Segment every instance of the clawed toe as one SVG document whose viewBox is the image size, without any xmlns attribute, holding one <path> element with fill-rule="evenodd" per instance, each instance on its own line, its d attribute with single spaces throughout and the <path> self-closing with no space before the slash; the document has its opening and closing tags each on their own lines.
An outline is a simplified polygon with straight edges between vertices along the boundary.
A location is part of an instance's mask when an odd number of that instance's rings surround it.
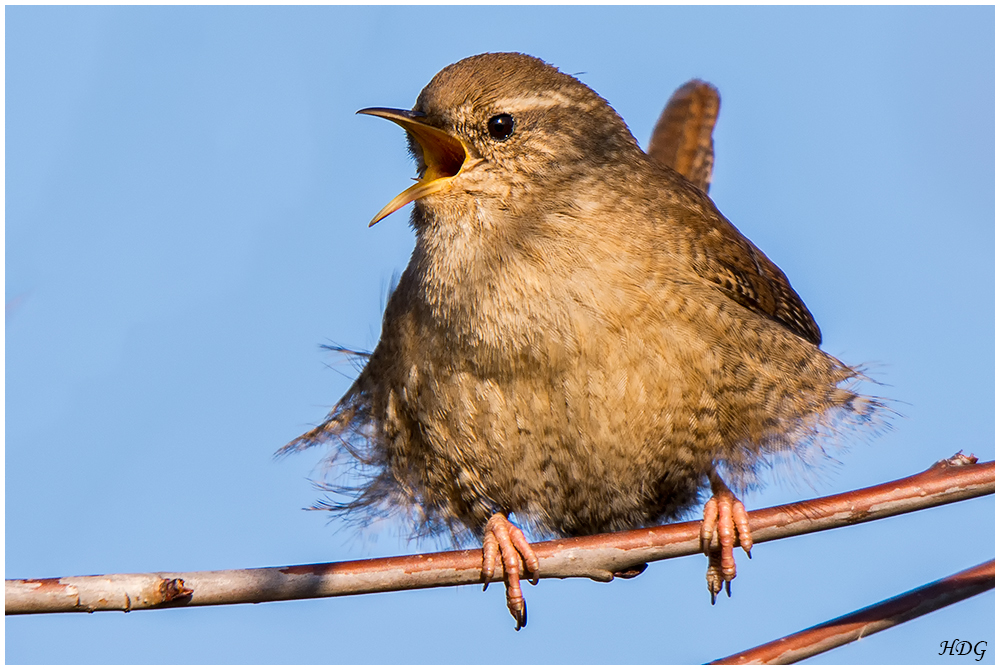
<svg viewBox="0 0 1000 670">
<path fill-rule="evenodd" d="M 496 513 L 487 521 L 484 534 L 482 578 L 484 582 L 484 591 L 495 575 L 498 559 L 503 568 L 503 577 L 506 588 L 507 607 L 516 621 L 516 631 L 527 625 L 527 607 L 520 585 L 522 561 L 532 584 L 537 584 L 539 576 L 539 566 L 537 557 L 520 529 L 509 521 L 504 514 Z"/>
<path fill-rule="evenodd" d="M 709 565 L 706 577 L 713 606 L 724 585 L 727 595 L 731 597 L 731 582 L 736 576 L 736 568 L 734 550 L 737 541 L 747 554 L 751 557 L 752 539 L 747 512 L 743 504 L 716 475 L 711 478 L 713 495 L 706 504 L 701 528 L 700 539 L 701 549 L 709 558 Z M 714 537 L 718 538 L 718 547 L 713 549 L 712 544 Z"/>
</svg>

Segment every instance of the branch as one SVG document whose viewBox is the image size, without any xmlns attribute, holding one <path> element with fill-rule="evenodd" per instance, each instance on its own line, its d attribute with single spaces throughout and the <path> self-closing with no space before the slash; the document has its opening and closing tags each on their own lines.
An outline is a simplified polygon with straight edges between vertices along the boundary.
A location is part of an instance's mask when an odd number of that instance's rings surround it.
<svg viewBox="0 0 1000 670">
<path fill-rule="evenodd" d="M 754 648 L 712 662 L 711 664 L 790 664 L 852 642 L 994 588 L 995 584 L 995 563 L 994 559 L 868 607 Z"/>
<path fill-rule="evenodd" d="M 127 574 L 5 581 L 5 614 L 69 612 L 124 611 L 175 606 L 202 606 L 313 598 L 481 583 L 482 551 L 477 549 L 342 562 L 280 567 L 180 573 Z M 852 492 L 750 512 L 750 524 L 755 544 L 874 520 L 995 493 L 995 462 L 975 464 L 975 458 L 958 455 L 911 477 Z M 586 577 L 601 582 L 638 575 L 649 562 L 699 553 L 699 520 L 637 530 L 535 543 L 542 578 Z"/>
</svg>

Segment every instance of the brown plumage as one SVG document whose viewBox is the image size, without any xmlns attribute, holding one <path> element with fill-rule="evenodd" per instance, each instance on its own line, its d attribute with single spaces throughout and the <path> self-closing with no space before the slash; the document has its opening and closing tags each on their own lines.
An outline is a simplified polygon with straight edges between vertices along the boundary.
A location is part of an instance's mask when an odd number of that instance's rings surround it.
<svg viewBox="0 0 1000 670">
<path fill-rule="evenodd" d="M 733 503 L 738 528 L 742 507 L 725 486 L 745 491 L 771 457 L 805 452 L 835 426 L 867 423 L 881 405 L 844 387 L 860 373 L 818 349 L 820 330 L 783 273 L 725 218 L 701 189 L 643 153 L 618 114 L 589 87 L 537 59 L 519 54 L 483 54 L 446 67 L 422 91 L 412 111 L 364 109 L 406 127 L 422 179 L 380 213 L 376 220 L 414 199 L 415 251 L 385 309 L 380 341 L 359 376 L 323 423 L 283 448 L 287 452 L 326 442 L 360 466 L 365 480 L 338 504 L 343 511 L 410 512 L 420 531 L 449 530 L 460 538 L 469 532 L 499 545 L 508 583 L 508 602 L 520 626 L 524 623 L 518 564 L 534 558 L 514 534 L 513 546 L 505 541 L 507 514 L 540 536 L 569 536 L 632 528 L 670 520 L 693 508 L 709 485 L 724 506 Z M 732 528 L 727 521 L 728 555 L 731 564 Z M 721 580 L 736 576 L 730 564 Z"/>
<path fill-rule="evenodd" d="M 649 156 L 663 164 L 673 168 L 706 193 L 709 189 L 714 161 L 714 151 L 713 132 L 720 108 L 720 97 L 718 91 L 709 83 L 698 80 L 692 80 L 681 87 L 672 95 L 655 126 L 648 149 Z"/>
</svg>

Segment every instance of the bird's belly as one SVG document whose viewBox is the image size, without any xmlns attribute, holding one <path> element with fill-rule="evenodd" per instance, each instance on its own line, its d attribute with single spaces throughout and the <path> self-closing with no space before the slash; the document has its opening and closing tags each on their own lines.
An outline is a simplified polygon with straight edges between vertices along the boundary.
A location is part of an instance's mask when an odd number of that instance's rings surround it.
<svg viewBox="0 0 1000 670">
<path fill-rule="evenodd" d="M 678 373 L 646 351 L 642 362 L 617 360 L 606 350 L 601 362 L 561 370 L 524 369 L 503 378 L 414 366 L 391 414 L 402 424 L 395 433 L 408 436 L 407 444 L 400 444 L 399 478 L 409 480 L 422 509 L 435 499 L 441 517 L 457 519 L 470 528 L 479 528 L 494 512 L 513 513 L 519 522 L 544 534 L 577 535 L 639 527 L 671 517 L 692 506 L 711 466 L 712 454 L 698 447 L 697 420 L 681 401 L 682 389 L 671 379 Z"/>
</svg>

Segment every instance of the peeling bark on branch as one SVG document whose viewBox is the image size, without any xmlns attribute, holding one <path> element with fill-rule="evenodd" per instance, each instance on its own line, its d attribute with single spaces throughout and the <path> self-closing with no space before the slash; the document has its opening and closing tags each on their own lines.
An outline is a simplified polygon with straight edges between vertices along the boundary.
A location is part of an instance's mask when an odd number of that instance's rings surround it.
<svg viewBox="0 0 1000 670">
<path fill-rule="evenodd" d="M 6 579 L 5 614 L 139 610 L 181 606 L 200 606 L 314 598 L 481 583 L 482 551 L 478 549 L 342 562 L 281 567 L 178 573 L 127 574 L 39 579 Z M 926 471 L 907 478 L 856 491 L 750 512 L 750 521 L 754 544 L 878 519 L 994 493 L 995 489 L 995 462 L 977 464 L 966 456 L 939 462 Z M 699 553 L 699 521 L 693 521 L 652 528 L 537 543 L 533 545 L 540 562 L 540 578 L 585 577 L 599 581 L 635 576 L 649 562 Z"/>
</svg>

